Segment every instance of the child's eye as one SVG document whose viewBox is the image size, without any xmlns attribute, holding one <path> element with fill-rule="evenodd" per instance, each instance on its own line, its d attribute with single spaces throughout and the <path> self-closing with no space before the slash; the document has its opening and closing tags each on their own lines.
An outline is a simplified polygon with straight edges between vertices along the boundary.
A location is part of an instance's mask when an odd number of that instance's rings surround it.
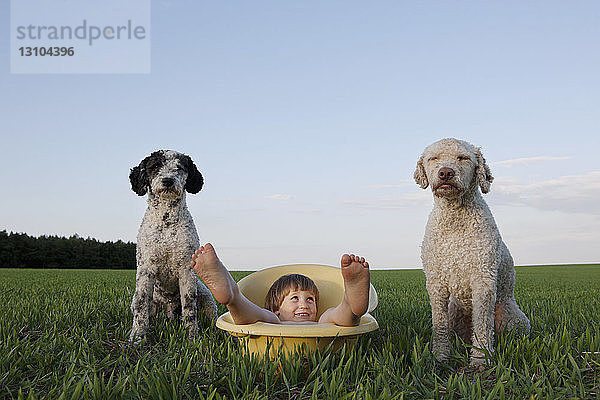
<svg viewBox="0 0 600 400">
<path fill-rule="evenodd" d="M 291 299 L 294 300 L 298 300 L 298 296 L 292 296 Z"/>
</svg>

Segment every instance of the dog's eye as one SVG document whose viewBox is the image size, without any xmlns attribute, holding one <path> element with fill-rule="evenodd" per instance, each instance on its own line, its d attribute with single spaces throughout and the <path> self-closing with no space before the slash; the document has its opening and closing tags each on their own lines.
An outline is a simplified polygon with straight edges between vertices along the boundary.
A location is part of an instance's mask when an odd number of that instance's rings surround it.
<svg viewBox="0 0 600 400">
<path fill-rule="evenodd" d="M 433 156 L 429 158 L 428 161 L 434 161 L 438 160 L 438 157 L 437 156 Z"/>
<path fill-rule="evenodd" d="M 153 162 L 155 163 L 151 163 L 147 164 L 146 168 L 150 171 L 151 171 L 155 170 L 159 168 L 159 163 Z"/>
<path fill-rule="evenodd" d="M 457 159 L 460 161 L 466 161 L 471 159 L 467 156 L 460 155 L 462 156 L 458 156 Z"/>
</svg>

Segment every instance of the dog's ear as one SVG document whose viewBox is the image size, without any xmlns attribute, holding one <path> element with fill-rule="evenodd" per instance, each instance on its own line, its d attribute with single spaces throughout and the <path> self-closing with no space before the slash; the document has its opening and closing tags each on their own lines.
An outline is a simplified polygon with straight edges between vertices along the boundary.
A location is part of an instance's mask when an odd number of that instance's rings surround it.
<svg viewBox="0 0 600 400">
<path fill-rule="evenodd" d="M 202 189 L 204 182 L 202 174 L 198 170 L 190 157 L 186 155 L 184 158 L 184 162 L 187 168 L 188 175 L 185 186 L 186 191 L 192 194 L 196 194 Z"/>
<path fill-rule="evenodd" d="M 485 194 L 489 192 L 491 184 L 494 179 L 488 166 L 481 152 L 480 148 L 476 148 L 475 155 L 476 153 L 477 163 L 476 172 L 477 180 L 481 190 L 481 192 Z"/>
<path fill-rule="evenodd" d="M 141 161 L 139 165 L 135 167 L 130 170 L 129 178 L 131 185 L 132 190 L 139 196 L 144 196 L 147 192 L 149 184 L 148 176 L 147 176 L 144 165 L 147 158 Z"/>
<path fill-rule="evenodd" d="M 417 163 L 415 171 L 413 176 L 415 181 L 422 189 L 426 189 L 429 185 L 425 170 L 423 163 L 423 156 L 421 156 Z"/>
</svg>

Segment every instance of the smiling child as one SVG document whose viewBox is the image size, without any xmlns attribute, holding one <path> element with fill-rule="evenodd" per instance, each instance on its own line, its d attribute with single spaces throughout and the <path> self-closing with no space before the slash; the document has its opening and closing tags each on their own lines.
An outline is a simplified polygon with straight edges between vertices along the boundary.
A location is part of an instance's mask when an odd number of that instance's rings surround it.
<svg viewBox="0 0 600 400">
<path fill-rule="evenodd" d="M 259 321 L 271 323 L 299 324 L 332 323 L 342 326 L 357 326 L 362 315 L 366 313 L 369 302 L 370 278 L 369 266 L 365 259 L 359 256 L 344 254 L 341 259 L 341 271 L 344 282 L 344 297 L 338 306 L 326 309 L 317 322 L 319 291 L 312 280 L 304 275 L 292 274 L 280 277 L 270 288 L 266 300 L 266 309 L 251 302 L 240 292 L 237 284 L 218 257 L 213 246 L 209 242 L 194 253 L 191 265 L 212 293 L 216 300 L 227 307 L 236 324 L 249 324 Z"/>
</svg>

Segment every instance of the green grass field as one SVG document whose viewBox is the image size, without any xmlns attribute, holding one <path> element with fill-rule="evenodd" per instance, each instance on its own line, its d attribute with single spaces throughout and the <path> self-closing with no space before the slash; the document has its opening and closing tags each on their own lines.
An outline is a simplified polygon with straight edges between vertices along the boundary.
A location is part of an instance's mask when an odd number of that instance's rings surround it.
<svg viewBox="0 0 600 400">
<path fill-rule="evenodd" d="M 149 335 L 149 343 L 142 347 L 128 347 L 127 340 L 132 318 L 129 307 L 134 287 L 135 271 L 71 270 L 30 270 L 0 269 L 0 398 L 98 399 L 245 398 L 253 399 L 434 398 L 541 398 L 600 398 L 600 265 L 584 266 L 523 267 L 517 269 L 516 299 L 532 322 L 532 333 L 526 339 L 508 335 L 497 337 L 489 368 L 482 373 L 468 372 L 466 350 L 455 343 L 449 364 L 437 364 L 430 353 L 430 310 L 422 270 L 374 271 L 371 277 L 380 297 L 379 306 L 373 313 L 380 325 L 380 330 L 363 336 L 354 349 L 332 354 L 312 354 L 309 358 L 296 357 L 277 363 L 241 355 L 237 346 L 226 334 L 209 324 L 203 328 L 201 338 L 190 342 L 181 326 L 159 317 Z M 233 273 L 238 280 L 245 273 Z"/>
</svg>

